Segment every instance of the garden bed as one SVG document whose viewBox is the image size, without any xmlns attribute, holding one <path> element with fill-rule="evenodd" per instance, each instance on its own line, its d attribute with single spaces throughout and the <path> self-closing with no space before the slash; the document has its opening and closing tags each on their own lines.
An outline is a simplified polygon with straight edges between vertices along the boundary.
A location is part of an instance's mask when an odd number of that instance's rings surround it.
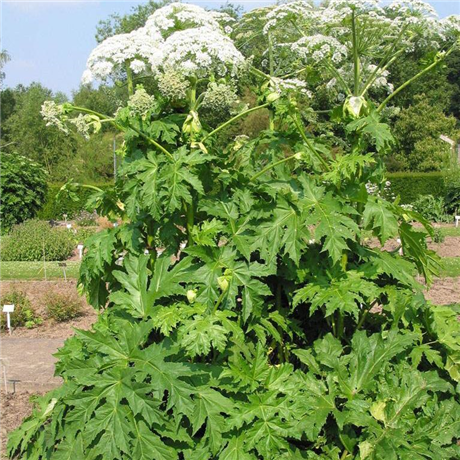
<svg viewBox="0 0 460 460">
<path fill-rule="evenodd" d="M 31 329 L 24 327 L 19 327 L 13 330 L 12 337 L 37 338 L 68 338 L 74 334 L 74 328 L 85 329 L 89 329 L 97 318 L 97 312 L 90 306 L 86 302 L 84 298 L 81 298 L 82 304 L 82 314 L 76 318 L 63 322 L 57 322 L 47 317 L 44 304 L 45 297 L 51 292 L 62 294 L 72 292 L 76 292 L 76 280 L 63 281 L 60 280 L 56 281 L 2 281 L 1 286 L 2 294 L 14 289 L 25 293 L 29 299 L 33 308 L 39 316 L 43 318 L 43 324 Z M 2 331 L 2 339 L 8 339 L 9 335 Z"/>
</svg>

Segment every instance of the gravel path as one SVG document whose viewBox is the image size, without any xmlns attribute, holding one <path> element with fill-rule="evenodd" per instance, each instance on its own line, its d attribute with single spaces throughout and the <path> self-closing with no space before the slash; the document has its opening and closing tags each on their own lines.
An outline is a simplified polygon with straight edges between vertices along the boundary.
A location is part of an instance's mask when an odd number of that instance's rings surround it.
<svg viewBox="0 0 460 460">
<path fill-rule="evenodd" d="M 63 345 L 65 339 L 29 338 L 20 338 L 8 337 L 1 340 L 1 355 L 2 361 L 6 366 L 6 371 L 8 383 L 8 391 L 12 393 L 13 387 L 12 380 L 17 380 L 15 385 L 17 391 L 42 391 L 51 389 L 57 386 L 61 383 L 62 379 L 54 376 L 54 368 L 56 360 L 52 355 Z M 4 378 L 2 369 L 1 381 L 2 389 L 4 389 Z"/>
</svg>

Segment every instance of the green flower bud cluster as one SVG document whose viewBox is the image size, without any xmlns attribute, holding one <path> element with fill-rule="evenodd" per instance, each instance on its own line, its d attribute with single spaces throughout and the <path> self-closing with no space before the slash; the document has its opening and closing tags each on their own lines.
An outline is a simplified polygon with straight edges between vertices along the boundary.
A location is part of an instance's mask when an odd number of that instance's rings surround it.
<svg viewBox="0 0 460 460">
<path fill-rule="evenodd" d="M 175 101 L 181 101 L 187 99 L 187 94 L 190 88 L 190 82 L 179 73 L 170 68 L 166 68 L 164 73 L 158 73 L 157 78 L 158 89 L 163 96 L 168 99 Z"/>
<path fill-rule="evenodd" d="M 129 111 L 131 116 L 140 116 L 143 118 L 145 118 L 149 112 L 155 108 L 155 99 L 153 95 L 149 95 L 143 87 L 139 85 L 136 90 L 134 94 L 130 97 L 128 101 L 128 105 Z"/>
<path fill-rule="evenodd" d="M 236 112 L 239 101 L 235 87 L 226 83 L 221 83 L 211 82 L 204 94 L 201 106 L 202 107 L 211 111 L 220 112 L 218 111 L 227 112 L 231 114 Z"/>
</svg>

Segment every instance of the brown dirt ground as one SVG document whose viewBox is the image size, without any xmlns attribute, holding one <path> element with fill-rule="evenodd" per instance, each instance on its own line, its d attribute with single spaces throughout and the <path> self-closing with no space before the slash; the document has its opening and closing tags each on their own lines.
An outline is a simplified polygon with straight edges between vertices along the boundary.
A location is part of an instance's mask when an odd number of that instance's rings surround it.
<svg viewBox="0 0 460 460">
<path fill-rule="evenodd" d="M 431 238 L 427 240 L 428 244 L 428 248 L 435 251 L 440 257 L 460 257 L 460 237 L 456 236 L 455 237 L 447 236 L 443 243 L 437 243 L 431 242 Z M 383 247 L 384 250 L 389 251 L 393 251 L 397 249 L 400 245 L 396 240 L 389 240 Z M 374 248 L 381 247 L 377 239 L 373 238 L 369 241 L 369 246 Z"/>
<path fill-rule="evenodd" d="M 437 305 L 448 305 L 456 303 L 460 303 L 460 278 L 439 278 L 441 279 L 436 279 L 431 287 L 425 294 L 427 299 Z"/>
</svg>

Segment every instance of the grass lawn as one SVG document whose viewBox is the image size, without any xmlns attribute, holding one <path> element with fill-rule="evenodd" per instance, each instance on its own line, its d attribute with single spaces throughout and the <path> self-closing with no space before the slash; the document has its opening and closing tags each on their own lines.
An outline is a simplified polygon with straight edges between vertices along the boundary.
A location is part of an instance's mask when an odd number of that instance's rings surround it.
<svg viewBox="0 0 460 460">
<path fill-rule="evenodd" d="M 55 279 L 59 278 L 64 279 L 63 267 L 58 266 L 59 262 L 52 261 L 45 263 L 45 267 L 43 262 L 2 262 L 0 265 L 0 280 L 45 280 L 45 269 L 46 267 L 46 279 Z M 79 270 L 80 262 L 78 261 L 66 261 L 67 266 L 66 270 L 67 278 L 77 278 Z"/>
<path fill-rule="evenodd" d="M 443 258 L 442 261 L 442 267 L 440 275 L 442 277 L 459 277 L 460 275 L 460 257 L 453 257 L 451 258 Z"/>
<path fill-rule="evenodd" d="M 457 227 L 451 226 L 453 227 L 445 227 L 441 228 L 441 233 L 445 236 L 460 236 L 460 226 L 456 228 Z"/>
</svg>

